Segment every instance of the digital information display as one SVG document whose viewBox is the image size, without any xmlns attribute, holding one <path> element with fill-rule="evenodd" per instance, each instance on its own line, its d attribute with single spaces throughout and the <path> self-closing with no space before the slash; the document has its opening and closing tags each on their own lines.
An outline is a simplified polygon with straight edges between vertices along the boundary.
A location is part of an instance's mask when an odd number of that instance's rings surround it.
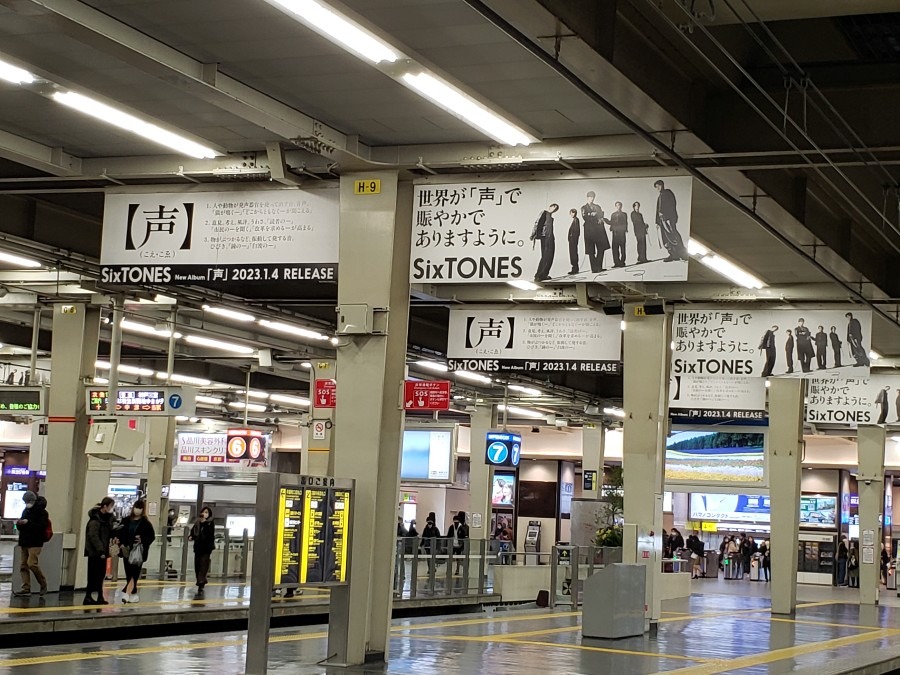
<svg viewBox="0 0 900 675">
<path fill-rule="evenodd" d="M 39 388 L 7 387 L 2 387 L 0 390 L 0 414 L 18 414 L 41 415 L 43 411 L 43 390 Z"/>
<path fill-rule="evenodd" d="M 144 416 L 172 416 L 176 415 L 191 416 L 196 413 L 195 390 L 186 390 L 170 387 L 148 387 L 144 388 L 120 387 L 117 393 L 115 412 Z M 109 390 L 100 388 L 89 388 L 86 393 L 86 405 L 88 414 L 107 414 Z"/>
<path fill-rule="evenodd" d="M 314 585 L 342 584 L 347 582 L 351 496 L 350 490 L 336 488 L 312 487 L 281 487 L 279 491 L 275 565 L 275 585 L 309 584 Z"/>
</svg>

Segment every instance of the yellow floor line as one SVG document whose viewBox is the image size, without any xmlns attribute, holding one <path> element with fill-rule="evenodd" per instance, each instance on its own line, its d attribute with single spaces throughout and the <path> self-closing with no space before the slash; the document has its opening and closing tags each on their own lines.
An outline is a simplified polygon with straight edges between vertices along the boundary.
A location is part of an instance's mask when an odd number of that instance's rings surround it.
<svg viewBox="0 0 900 675">
<path fill-rule="evenodd" d="M 536 641 L 514 640 L 510 640 L 511 643 L 518 644 L 524 644 L 544 647 L 561 648 L 608 653 L 623 655 L 648 657 L 660 659 L 666 659 L 704 663 L 720 663 L 720 660 L 674 654 L 646 652 L 597 647 L 581 644 L 559 643 Z"/>
<path fill-rule="evenodd" d="M 397 626 L 392 629 L 401 632 L 406 631 L 476 625 L 497 622 L 508 622 L 538 620 L 560 619 L 570 617 L 580 617 L 582 612 L 563 612 L 561 613 L 550 613 L 516 616 L 505 616 L 502 614 L 498 614 L 490 618 L 486 618 L 462 620 L 456 620 L 445 622 L 437 622 L 429 624 L 421 624 Z"/>
<path fill-rule="evenodd" d="M 165 607 L 172 606 L 176 609 L 197 606 L 204 606 L 228 604 L 234 604 L 236 608 L 249 607 L 249 598 L 228 598 L 188 599 L 179 599 L 144 602 L 137 603 L 133 608 L 150 607 Z M 66 606 L 60 607 L 55 606 L 39 607 L 11 607 L 0 609 L 0 616 L 5 613 L 12 615 L 39 613 L 56 613 L 76 611 L 103 611 L 102 607 L 119 608 L 122 603 L 116 603 L 117 598 L 109 597 L 109 606 L 81 605 Z M 300 604 L 307 599 L 323 599 L 329 596 L 321 594 L 315 595 L 304 593 L 303 595 L 292 598 L 272 598 L 274 603 L 289 602 Z M 120 611 L 128 611 L 121 607 Z"/>
<path fill-rule="evenodd" d="M 855 645 L 896 636 L 900 631 L 886 629 L 869 632 L 864 634 L 840 638 L 779 649 L 749 656 L 732 658 L 724 662 L 691 667 L 672 671 L 661 671 L 655 675 L 673 675 L 679 673 L 695 675 L 713 675 L 780 661 L 808 654 Z"/>
</svg>

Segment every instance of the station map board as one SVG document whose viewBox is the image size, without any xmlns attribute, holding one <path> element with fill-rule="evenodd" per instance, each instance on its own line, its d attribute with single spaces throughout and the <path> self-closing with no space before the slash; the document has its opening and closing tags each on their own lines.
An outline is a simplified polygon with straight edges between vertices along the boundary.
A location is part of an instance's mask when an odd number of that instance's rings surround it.
<svg viewBox="0 0 900 675">
<path fill-rule="evenodd" d="M 288 585 L 337 585 L 348 583 L 351 508 L 352 504 L 351 489 L 329 486 L 327 479 L 322 479 L 322 485 L 284 486 L 279 487 L 276 527 L 275 564 L 275 586 Z"/>
</svg>

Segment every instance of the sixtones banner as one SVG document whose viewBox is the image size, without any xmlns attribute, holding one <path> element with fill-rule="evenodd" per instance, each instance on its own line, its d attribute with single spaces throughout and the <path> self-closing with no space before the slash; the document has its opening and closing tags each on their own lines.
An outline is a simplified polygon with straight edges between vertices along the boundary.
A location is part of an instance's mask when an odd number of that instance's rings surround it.
<svg viewBox="0 0 900 675">
<path fill-rule="evenodd" d="M 669 415 L 676 422 L 718 423 L 733 422 L 759 423 L 766 421 L 766 388 L 764 379 L 727 377 L 719 376 L 699 377 L 676 375 L 670 378 L 669 399 Z"/>
<path fill-rule="evenodd" d="M 745 377 L 787 376 L 808 378 L 821 376 L 856 377 L 868 376 L 870 367 L 871 313 L 866 311 L 842 310 L 769 310 L 759 311 L 736 309 L 732 310 L 676 310 L 673 321 L 673 342 L 672 375 L 723 375 Z"/>
<path fill-rule="evenodd" d="M 450 314 L 448 344 L 448 366 L 450 370 L 467 370 L 491 372 L 557 372 L 620 373 L 621 339 L 620 318 L 585 309 L 503 309 L 494 310 L 452 310 Z"/>
<path fill-rule="evenodd" d="M 107 193 L 105 200 L 101 256 L 101 279 L 106 284 L 173 284 L 206 282 L 229 283 L 303 281 L 333 281 L 337 279 L 339 199 L 338 190 L 325 189 L 315 191 L 285 190 L 224 192 L 146 193 L 135 194 Z"/>
<path fill-rule="evenodd" d="M 807 396 L 806 421 L 813 423 L 860 424 L 900 424 L 900 376 L 890 375 L 872 375 L 868 377 L 816 377 L 810 381 Z"/>
<path fill-rule="evenodd" d="M 410 280 L 415 283 L 446 284 L 504 282 L 520 279 L 551 283 L 687 280 L 688 267 L 686 246 L 690 235 L 692 179 L 687 177 L 502 182 L 469 184 L 428 184 L 415 186 Z"/>
</svg>

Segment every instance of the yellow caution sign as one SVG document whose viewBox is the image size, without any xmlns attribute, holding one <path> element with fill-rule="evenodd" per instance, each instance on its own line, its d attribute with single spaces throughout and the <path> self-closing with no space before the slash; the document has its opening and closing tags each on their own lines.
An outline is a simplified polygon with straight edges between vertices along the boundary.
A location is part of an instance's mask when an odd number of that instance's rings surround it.
<svg viewBox="0 0 900 675">
<path fill-rule="evenodd" d="M 354 195 L 372 195 L 381 193 L 381 179 L 362 179 L 354 181 Z"/>
</svg>

